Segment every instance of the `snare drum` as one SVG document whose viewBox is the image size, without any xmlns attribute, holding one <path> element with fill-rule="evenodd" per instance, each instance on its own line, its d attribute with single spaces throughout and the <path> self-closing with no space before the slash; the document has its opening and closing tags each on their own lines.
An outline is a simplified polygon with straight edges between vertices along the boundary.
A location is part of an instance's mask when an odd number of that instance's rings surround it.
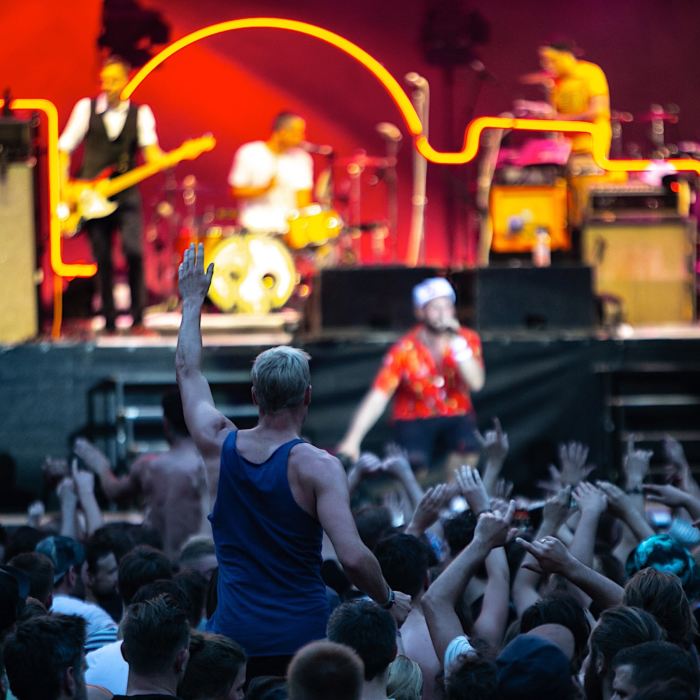
<svg viewBox="0 0 700 700">
<path fill-rule="evenodd" d="M 298 210 L 288 218 L 288 230 L 284 237 L 285 242 L 292 250 L 299 250 L 311 246 L 320 246 L 339 236 L 343 227 L 343 223 L 339 214 L 334 209 L 323 209 L 320 205 L 316 204 Z"/>
</svg>

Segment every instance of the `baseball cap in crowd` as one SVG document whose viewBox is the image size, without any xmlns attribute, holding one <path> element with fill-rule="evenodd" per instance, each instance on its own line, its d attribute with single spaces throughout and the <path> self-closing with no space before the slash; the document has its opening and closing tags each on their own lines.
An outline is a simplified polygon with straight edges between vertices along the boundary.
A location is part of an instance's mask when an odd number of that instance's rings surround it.
<svg viewBox="0 0 700 700">
<path fill-rule="evenodd" d="M 630 554 L 625 565 L 626 575 L 630 577 L 640 570 L 646 568 L 653 568 L 662 572 L 676 575 L 680 580 L 688 598 L 696 598 L 700 589 L 700 576 L 696 562 L 688 550 L 667 534 L 659 534 L 652 536 L 641 542 Z"/>
<path fill-rule="evenodd" d="M 413 288 L 413 303 L 415 308 L 421 308 L 431 301 L 441 297 L 449 297 L 453 303 L 456 302 L 456 295 L 454 290 L 450 283 L 444 278 L 438 277 L 424 280 Z"/>
<path fill-rule="evenodd" d="M 83 545 L 75 539 L 69 537 L 58 535 L 53 535 L 45 538 L 36 545 L 35 550 L 49 557 L 54 565 L 54 584 L 59 582 L 72 566 L 81 567 L 85 559 L 85 551 Z"/>
<path fill-rule="evenodd" d="M 506 646 L 496 660 L 498 685 L 497 697 L 501 700 L 540 700 L 544 697 L 563 699 L 570 697 L 574 687 L 572 679 L 570 661 L 559 646 L 541 637 L 530 634 L 521 634 Z"/>
</svg>

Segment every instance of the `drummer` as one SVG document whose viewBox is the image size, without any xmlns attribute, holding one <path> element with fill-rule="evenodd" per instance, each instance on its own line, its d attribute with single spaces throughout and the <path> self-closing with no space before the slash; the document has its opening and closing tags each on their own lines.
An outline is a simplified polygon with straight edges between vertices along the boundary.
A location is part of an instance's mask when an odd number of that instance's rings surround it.
<svg viewBox="0 0 700 700">
<path fill-rule="evenodd" d="M 245 230 L 261 233 L 287 233 L 289 215 L 311 203 L 313 183 L 313 159 L 301 146 L 305 143 L 306 121 L 297 114 L 285 111 L 278 114 L 273 121 L 270 136 L 264 141 L 260 140 L 244 144 L 236 151 L 228 180 L 232 194 L 239 202 L 239 223 Z"/>
</svg>

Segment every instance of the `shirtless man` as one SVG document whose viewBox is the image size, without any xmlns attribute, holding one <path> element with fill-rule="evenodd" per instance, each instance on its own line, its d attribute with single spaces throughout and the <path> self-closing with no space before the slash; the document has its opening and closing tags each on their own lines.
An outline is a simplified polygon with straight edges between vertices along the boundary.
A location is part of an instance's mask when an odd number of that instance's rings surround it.
<svg viewBox="0 0 700 700">
<path fill-rule="evenodd" d="M 220 473 L 216 503 L 210 516 L 219 567 L 216 612 L 209 622 L 209 630 L 235 638 L 249 654 L 248 675 L 283 675 L 292 655 L 307 642 L 324 637 L 329 612 L 325 589 L 320 573 L 322 532 L 326 531 L 351 582 L 402 622 L 409 610 L 410 596 L 389 589 L 375 556 L 361 542 L 350 510 L 347 477 L 338 459 L 298 438 L 312 398 L 307 354 L 290 347 L 275 347 L 258 355 L 251 371 L 253 400 L 260 412 L 257 427 L 241 431 L 216 409 L 208 383 L 201 369 L 202 342 L 200 325 L 201 307 L 211 283 L 213 264 L 204 272 L 202 246 L 191 245 L 179 269 L 179 286 L 182 299 L 182 318 L 176 355 L 176 368 L 186 422 L 195 443 L 206 460 L 220 458 Z"/>
<path fill-rule="evenodd" d="M 193 440 L 189 435 L 184 421 L 180 396 L 176 390 L 164 395 L 162 402 L 164 431 L 170 447 L 167 452 L 141 456 L 131 466 L 128 474 L 117 476 L 112 470 L 108 458 L 93 444 L 82 438 L 77 439 L 74 446 L 74 453 L 83 460 L 86 466 L 98 476 L 105 495 L 111 500 L 137 495 L 142 498 L 145 508 L 144 523 L 156 528 L 163 538 L 165 554 L 174 560 L 185 541 L 193 534 L 209 534 L 211 530 L 206 519 L 210 509 L 211 497 L 204 463 Z"/>
</svg>

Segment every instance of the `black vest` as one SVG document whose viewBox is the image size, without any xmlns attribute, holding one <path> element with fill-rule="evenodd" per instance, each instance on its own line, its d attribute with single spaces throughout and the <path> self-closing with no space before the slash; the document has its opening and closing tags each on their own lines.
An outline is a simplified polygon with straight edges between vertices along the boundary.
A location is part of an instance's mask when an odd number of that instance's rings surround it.
<svg viewBox="0 0 700 700">
<path fill-rule="evenodd" d="M 115 169 L 115 174 L 119 174 L 134 168 L 136 155 L 138 148 L 138 138 L 137 121 L 138 107 L 131 102 L 123 130 L 114 141 L 109 140 L 102 117 L 96 113 L 96 102 L 94 98 L 91 102 L 91 112 L 89 126 L 85 139 L 84 155 L 79 177 L 85 179 L 95 178 L 104 169 L 110 167 Z"/>
</svg>

